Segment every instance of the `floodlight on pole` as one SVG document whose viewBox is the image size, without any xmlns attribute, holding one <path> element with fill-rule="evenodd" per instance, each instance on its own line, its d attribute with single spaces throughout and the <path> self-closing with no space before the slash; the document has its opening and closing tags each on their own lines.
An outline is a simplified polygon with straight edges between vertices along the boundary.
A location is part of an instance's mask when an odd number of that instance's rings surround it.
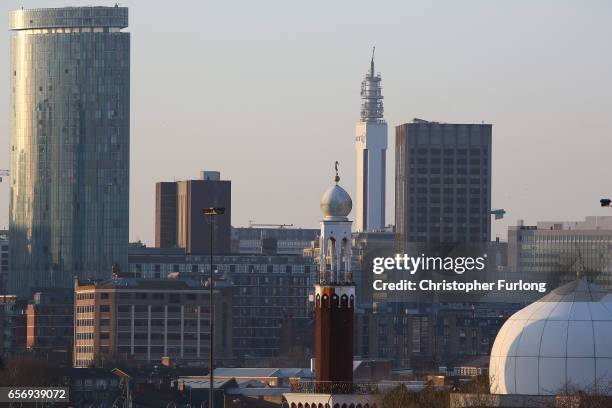
<svg viewBox="0 0 612 408">
<path fill-rule="evenodd" d="M 214 224 L 214 220 L 215 216 L 223 215 L 226 209 L 222 207 L 210 207 L 202 209 L 204 216 L 209 217 L 210 231 L 210 259 L 209 288 L 209 363 L 209 408 L 214 408 L 213 398 L 214 384 L 214 377 L 213 373 L 214 365 L 214 313 L 213 292 L 214 282 L 213 259 Z"/>
</svg>

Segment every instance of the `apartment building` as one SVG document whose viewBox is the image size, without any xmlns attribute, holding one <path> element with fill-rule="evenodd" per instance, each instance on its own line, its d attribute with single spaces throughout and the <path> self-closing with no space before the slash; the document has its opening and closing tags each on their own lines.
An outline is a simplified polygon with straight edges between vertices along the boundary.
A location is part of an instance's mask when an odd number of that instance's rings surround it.
<svg viewBox="0 0 612 408">
<path fill-rule="evenodd" d="M 194 280 L 118 278 L 99 282 L 75 282 L 75 294 L 74 367 L 103 366 L 108 363 L 119 361 L 126 363 L 156 363 L 165 357 L 185 365 L 207 365 L 210 339 L 209 322 L 209 289 Z M 232 307 L 231 287 L 224 282 L 219 282 L 214 289 L 215 327 L 214 341 L 215 358 L 219 361 L 229 360 L 232 356 Z"/>
</svg>

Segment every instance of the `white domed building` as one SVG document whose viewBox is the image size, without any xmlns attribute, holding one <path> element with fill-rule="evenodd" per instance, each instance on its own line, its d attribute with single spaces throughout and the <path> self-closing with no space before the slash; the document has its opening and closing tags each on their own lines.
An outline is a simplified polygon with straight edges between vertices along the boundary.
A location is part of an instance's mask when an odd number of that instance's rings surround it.
<svg viewBox="0 0 612 408">
<path fill-rule="evenodd" d="M 551 395 L 580 390 L 612 395 L 612 294 L 582 278 L 558 288 L 542 298 L 514 314 L 503 325 L 496 338 L 491 352 L 489 372 L 492 394 Z"/>
</svg>

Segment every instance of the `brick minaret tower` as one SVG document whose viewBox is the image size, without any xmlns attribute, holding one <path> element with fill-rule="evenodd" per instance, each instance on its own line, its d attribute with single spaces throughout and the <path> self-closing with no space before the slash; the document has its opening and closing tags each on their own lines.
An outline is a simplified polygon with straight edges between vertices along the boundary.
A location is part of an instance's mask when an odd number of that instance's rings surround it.
<svg viewBox="0 0 612 408">
<path fill-rule="evenodd" d="M 355 288 L 350 270 L 351 264 L 351 229 L 352 223 L 347 217 L 352 208 L 352 201 L 348 193 L 339 185 L 338 162 L 336 162 L 335 185 L 326 191 L 321 200 L 321 208 L 325 218 L 321 222 L 319 272 L 319 278 L 316 287 L 315 303 L 316 325 L 315 343 L 316 349 L 316 379 L 320 392 L 339 392 L 350 393 L 352 389 L 353 373 L 353 320 L 355 300 Z"/>
</svg>

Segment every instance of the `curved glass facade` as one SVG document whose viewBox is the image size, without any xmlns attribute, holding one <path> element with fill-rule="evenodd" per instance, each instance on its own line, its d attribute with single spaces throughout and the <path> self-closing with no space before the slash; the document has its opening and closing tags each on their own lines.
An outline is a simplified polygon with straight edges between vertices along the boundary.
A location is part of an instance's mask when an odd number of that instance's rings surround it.
<svg viewBox="0 0 612 408">
<path fill-rule="evenodd" d="M 114 263 L 127 270 L 129 207 L 129 123 L 130 34 L 119 30 L 127 26 L 127 7 L 82 7 L 72 8 L 17 10 L 10 13 L 11 51 L 10 152 L 11 156 L 10 253 L 9 289 L 13 294 L 26 295 L 38 288 L 73 287 L 73 278 L 109 278 Z"/>
</svg>

